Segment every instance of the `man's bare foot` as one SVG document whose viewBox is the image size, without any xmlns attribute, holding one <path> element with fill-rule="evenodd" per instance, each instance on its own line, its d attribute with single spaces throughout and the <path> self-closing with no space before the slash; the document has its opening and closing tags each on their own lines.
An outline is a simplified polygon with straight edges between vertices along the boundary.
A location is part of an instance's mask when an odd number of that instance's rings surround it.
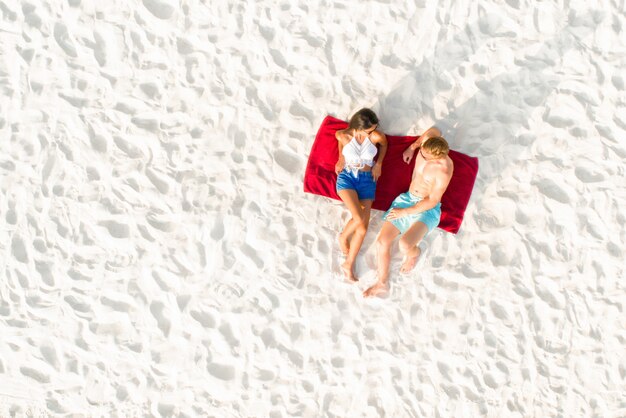
<svg viewBox="0 0 626 418">
<path fill-rule="evenodd" d="M 389 289 L 388 281 L 382 282 L 378 281 L 372 286 L 363 292 L 363 296 L 366 297 L 371 297 L 380 296 L 384 295 L 388 293 Z"/>
<path fill-rule="evenodd" d="M 414 268 L 421 253 L 421 249 L 417 246 L 417 252 L 415 256 L 411 257 L 405 257 L 403 261 L 403 263 L 400 269 L 401 274 L 402 273 L 408 273 Z"/>
<path fill-rule="evenodd" d="M 345 277 L 348 281 L 353 283 L 358 281 L 358 279 L 354 274 L 352 270 L 352 266 L 350 265 L 346 262 L 344 262 L 341 266 L 341 268 L 343 272 Z"/>
<path fill-rule="evenodd" d="M 343 254 L 346 255 L 348 254 L 349 250 L 349 242 L 347 238 L 345 237 L 343 233 L 340 233 L 338 237 L 340 248 Z"/>
</svg>

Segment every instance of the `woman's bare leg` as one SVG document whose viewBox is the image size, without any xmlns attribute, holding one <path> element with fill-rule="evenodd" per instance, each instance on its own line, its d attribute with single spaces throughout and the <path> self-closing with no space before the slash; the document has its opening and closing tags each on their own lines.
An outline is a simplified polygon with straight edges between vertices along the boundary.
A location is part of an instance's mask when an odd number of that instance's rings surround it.
<svg viewBox="0 0 626 418">
<path fill-rule="evenodd" d="M 362 222 L 354 222 L 352 236 L 349 242 L 349 251 L 346 257 L 346 261 L 344 262 L 344 266 L 351 269 L 359 252 L 365 237 L 369 224 L 371 210 L 372 200 L 365 200 L 361 201 L 362 206 Z"/>
<path fill-rule="evenodd" d="M 347 255 L 349 251 L 349 240 L 352 233 L 354 229 L 354 222 L 352 217 L 347 223 L 342 232 L 340 233 L 338 238 L 341 250 L 344 255 Z"/>
<path fill-rule="evenodd" d="M 339 236 L 340 247 L 344 255 L 348 255 L 351 244 L 350 243 L 352 235 L 356 229 L 357 224 L 352 217 L 348 222 Z M 366 229 L 368 228 L 369 222 L 373 200 L 361 200 L 360 203 L 363 215 L 363 218 L 366 222 Z"/>
<path fill-rule="evenodd" d="M 347 280 L 354 282 L 358 280 L 355 276 L 352 269 L 353 265 L 366 233 L 370 215 L 372 200 L 359 201 L 356 191 L 351 189 L 339 190 L 338 194 L 351 213 L 353 225 L 351 228 L 353 229 L 352 236 L 349 243 L 349 250 L 345 261 L 342 265 L 342 269 Z"/>
</svg>

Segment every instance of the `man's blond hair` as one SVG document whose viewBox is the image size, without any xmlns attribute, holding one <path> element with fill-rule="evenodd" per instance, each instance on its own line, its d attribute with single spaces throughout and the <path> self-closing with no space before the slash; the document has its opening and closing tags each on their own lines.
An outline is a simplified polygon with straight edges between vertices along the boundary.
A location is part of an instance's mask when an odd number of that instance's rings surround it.
<svg viewBox="0 0 626 418">
<path fill-rule="evenodd" d="M 430 137 L 422 144 L 422 148 L 429 153 L 433 155 L 434 158 L 438 159 L 443 158 L 448 155 L 449 151 L 449 146 L 446 140 L 442 137 Z"/>
</svg>

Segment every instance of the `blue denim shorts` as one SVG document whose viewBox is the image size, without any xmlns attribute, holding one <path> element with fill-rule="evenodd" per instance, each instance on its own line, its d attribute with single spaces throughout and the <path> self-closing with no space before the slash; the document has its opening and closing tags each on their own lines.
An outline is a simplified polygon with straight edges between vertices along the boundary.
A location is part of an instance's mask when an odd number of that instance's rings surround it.
<svg viewBox="0 0 626 418">
<path fill-rule="evenodd" d="M 337 178 L 336 189 L 337 192 L 346 189 L 356 190 L 359 200 L 375 200 L 376 184 L 373 179 L 371 171 L 360 171 L 353 173 L 345 169 L 339 173 Z"/>
</svg>

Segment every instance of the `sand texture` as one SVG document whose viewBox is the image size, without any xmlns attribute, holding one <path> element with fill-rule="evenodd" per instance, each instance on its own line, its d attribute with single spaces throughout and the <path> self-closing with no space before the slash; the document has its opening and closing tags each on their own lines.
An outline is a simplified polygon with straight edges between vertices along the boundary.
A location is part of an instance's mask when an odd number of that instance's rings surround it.
<svg viewBox="0 0 626 418">
<path fill-rule="evenodd" d="M 504 1 L 214 0 L 0 0 L 0 416 L 122 417 L 626 417 L 626 262 L 626 7 L 624 1 Z M 302 180 L 314 134 L 327 113 L 344 119 L 366 105 L 381 117 L 381 129 L 390 134 L 419 134 L 434 124 L 440 128 L 454 149 L 480 158 L 480 170 L 461 230 L 456 236 L 437 229 L 425 238 L 416 270 L 400 276 L 401 257 L 395 246 L 391 266 L 391 293 L 386 299 L 368 300 L 360 295 L 376 278 L 375 236 L 382 226 L 381 213 L 375 210 L 355 270 L 359 284 L 344 283 L 340 268 L 343 259 L 336 237 L 350 215 L 342 203 L 303 193 Z"/>
</svg>

